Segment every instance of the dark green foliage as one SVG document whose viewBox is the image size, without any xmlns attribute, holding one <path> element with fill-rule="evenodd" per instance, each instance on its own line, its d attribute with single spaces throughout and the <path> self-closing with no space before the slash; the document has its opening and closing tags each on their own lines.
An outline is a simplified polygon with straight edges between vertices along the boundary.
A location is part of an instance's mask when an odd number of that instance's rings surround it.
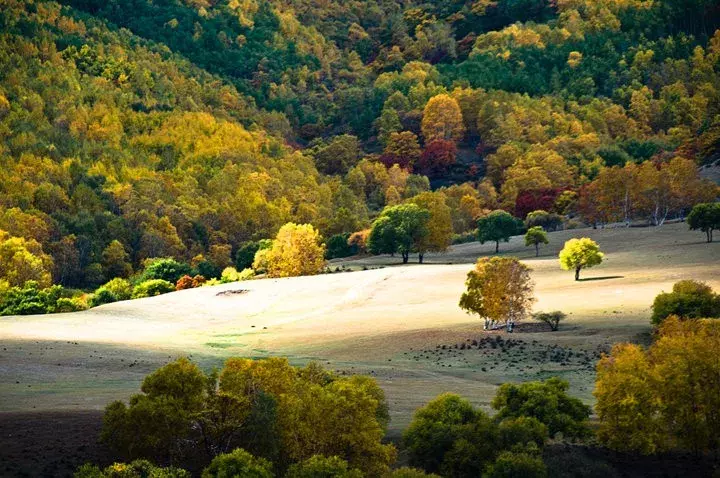
<svg viewBox="0 0 720 478">
<path fill-rule="evenodd" d="M 250 241 L 243 244 L 238 250 L 236 254 L 236 261 L 235 261 L 237 270 L 240 271 L 252 267 L 255 255 L 258 250 L 271 248 L 272 244 L 272 239 L 264 239 L 259 241 Z"/>
<path fill-rule="evenodd" d="M 243 449 L 239 448 L 229 453 L 219 455 L 215 457 L 207 468 L 202 472 L 202 478 L 232 478 L 236 477 L 251 478 L 273 478 L 272 468 L 272 464 L 263 458 L 255 457 Z"/>
<path fill-rule="evenodd" d="M 720 318 L 720 294 L 714 293 L 711 287 L 702 282 L 690 280 L 683 280 L 674 284 L 672 292 L 658 294 L 653 303 L 651 320 L 653 324 L 658 325 L 670 315 L 675 315 L 681 318 Z"/>
<path fill-rule="evenodd" d="M 580 400 L 570 396 L 566 393 L 569 386 L 567 382 L 558 378 L 552 378 L 542 382 L 528 382 L 520 384 L 503 384 L 499 389 L 492 403 L 493 408 L 498 411 L 496 418 L 502 420 L 507 418 L 528 417 L 536 418 L 547 427 L 550 437 L 560 433 L 567 437 L 582 437 L 588 435 L 589 431 L 587 420 L 590 414 L 590 407 L 583 404 Z"/>
<path fill-rule="evenodd" d="M 706 233 L 707 242 L 709 243 L 713 241 L 713 231 L 716 229 L 720 229 L 720 203 L 704 203 L 695 205 L 687 217 L 687 222 L 691 230 L 700 230 Z"/>
<path fill-rule="evenodd" d="M 562 217 L 560 215 L 541 210 L 536 210 L 528 214 L 525 220 L 525 227 L 528 228 L 538 226 L 542 227 L 546 231 L 555 231 L 561 228 L 563 223 Z"/>
<path fill-rule="evenodd" d="M 518 226 L 518 222 L 513 216 L 506 212 L 501 210 L 496 210 L 478 220 L 478 239 L 482 245 L 486 242 L 496 242 L 496 248 L 495 253 L 499 252 L 499 241 L 508 242 L 510 237 L 521 232 Z"/>
<path fill-rule="evenodd" d="M 356 245 L 349 245 L 348 240 L 351 234 L 347 233 L 345 234 L 338 234 L 329 238 L 326 243 L 326 258 L 328 259 L 348 257 L 357 254 L 358 250 Z"/>
<path fill-rule="evenodd" d="M 159 279 L 175 284 L 180 277 L 192 274 L 192 270 L 188 264 L 176 261 L 175 259 L 169 258 L 153 259 L 146 265 L 145 269 L 141 275 L 141 280 L 144 281 Z"/>
<path fill-rule="evenodd" d="M 401 253 L 403 262 L 407 264 L 410 252 L 414 251 L 419 241 L 428 234 L 427 223 L 431 217 L 428 210 L 421 208 L 415 204 L 410 203 L 385 208 L 373 225 L 368 238 L 368 251 L 374 254 L 386 254 Z"/>
</svg>

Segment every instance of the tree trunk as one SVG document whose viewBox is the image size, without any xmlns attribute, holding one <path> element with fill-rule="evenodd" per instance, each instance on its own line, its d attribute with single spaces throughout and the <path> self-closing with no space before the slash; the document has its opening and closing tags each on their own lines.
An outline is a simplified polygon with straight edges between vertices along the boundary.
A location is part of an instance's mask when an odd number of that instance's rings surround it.
<svg viewBox="0 0 720 478">
<path fill-rule="evenodd" d="M 495 253 L 497 254 L 499 251 L 499 241 L 500 240 L 496 241 L 496 246 Z"/>
<path fill-rule="evenodd" d="M 539 255 L 539 243 L 536 243 L 535 245 L 536 253 L 536 257 L 540 256 Z"/>
<path fill-rule="evenodd" d="M 419 263 L 421 264 L 423 263 L 424 255 L 423 253 L 419 253 Z"/>
<path fill-rule="evenodd" d="M 575 270 L 575 281 L 577 281 L 579 280 L 579 276 L 581 268 L 579 267 L 578 266 Z"/>
<path fill-rule="evenodd" d="M 403 264 L 407 264 L 409 259 L 409 253 L 407 252 L 402 252 L 402 254 Z"/>
</svg>

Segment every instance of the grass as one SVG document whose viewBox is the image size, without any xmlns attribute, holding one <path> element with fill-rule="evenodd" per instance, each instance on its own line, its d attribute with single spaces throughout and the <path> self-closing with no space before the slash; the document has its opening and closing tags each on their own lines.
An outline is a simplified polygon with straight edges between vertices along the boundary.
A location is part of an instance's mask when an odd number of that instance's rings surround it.
<svg viewBox="0 0 720 478">
<path fill-rule="evenodd" d="M 236 284 L 182 291 L 158 297 L 110 304 L 83 313 L 0 318 L 0 411 L 67 410 L 102 409 L 110 400 L 125 399 L 138 391 L 142 377 L 168 361 L 187 354 L 207 370 L 231 356 L 288 356 L 295 365 L 314 360 L 339 373 L 361 373 L 375 376 L 386 392 L 392 417 L 390 433 L 396 436 L 408 423 L 415 409 L 443 391 L 458 392 L 486 409 L 499 383 L 534 380 L 560 375 L 571 383 L 571 393 L 591 404 L 593 400 L 594 362 L 618 341 L 648 342 L 650 336 L 649 307 L 655 295 L 681 279 L 703 279 L 719 290 L 720 243 L 706 244 L 701 234 L 688 231 L 685 224 L 669 224 L 659 228 L 584 229 L 549 233 L 550 244 L 542 248 L 540 257 L 517 236 L 501 246 L 501 254 L 521 257 L 533 270 L 536 298 L 535 310 L 561 310 L 569 316 L 556 333 L 541 325 L 522 325 L 512 334 L 482 332 L 480 321 L 456 307 L 467 273 L 478 256 L 492 254 L 495 244 L 468 243 L 455 246 L 446 254 L 427 255 L 425 264 L 399 265 L 400 259 L 386 256 L 333 261 L 331 267 L 344 266 L 358 271 L 299 278 L 258 280 L 242 283 L 248 294 L 218 297 L 217 292 L 237 288 Z M 566 239 L 585 236 L 595 239 L 606 254 L 606 262 L 581 274 L 582 281 L 573 281 L 573 273 L 560 270 L 556 256 Z"/>
</svg>

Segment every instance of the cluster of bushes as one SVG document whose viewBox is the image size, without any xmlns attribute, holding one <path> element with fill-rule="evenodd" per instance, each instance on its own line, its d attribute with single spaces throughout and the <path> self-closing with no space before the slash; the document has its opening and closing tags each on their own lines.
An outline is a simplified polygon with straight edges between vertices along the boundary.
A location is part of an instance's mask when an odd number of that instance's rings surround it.
<svg viewBox="0 0 720 478">
<path fill-rule="evenodd" d="M 668 293 L 664 292 L 658 295 L 653 302 L 651 320 L 653 324 L 660 325 L 668 316 L 675 316 L 686 319 L 709 318 L 720 318 L 720 294 L 715 293 L 710 286 L 702 282 L 691 280 L 683 280 L 674 284 L 672 291 Z"/>
<path fill-rule="evenodd" d="M 86 308 L 82 298 L 75 292 L 57 285 L 41 289 L 37 281 L 28 281 L 21 287 L 11 287 L 0 285 L 0 315 L 24 315 L 78 311 Z"/>
</svg>

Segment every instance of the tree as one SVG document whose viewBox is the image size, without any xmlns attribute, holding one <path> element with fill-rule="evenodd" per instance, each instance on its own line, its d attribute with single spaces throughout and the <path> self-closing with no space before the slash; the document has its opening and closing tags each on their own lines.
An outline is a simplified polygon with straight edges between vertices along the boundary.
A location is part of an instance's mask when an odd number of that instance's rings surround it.
<svg viewBox="0 0 720 478">
<path fill-rule="evenodd" d="M 142 281 L 155 280 L 161 280 L 175 284 L 181 276 L 191 274 L 191 269 L 189 265 L 171 258 L 159 258 L 146 261 L 144 270 L 141 275 Z"/>
<path fill-rule="evenodd" d="M 687 222 L 691 230 L 700 230 L 706 233 L 707 241 L 710 244 L 713 240 L 713 229 L 720 229 L 720 203 L 703 203 L 695 205 L 687 217 Z"/>
<path fill-rule="evenodd" d="M 409 203 L 385 208 L 373 224 L 367 241 L 368 249 L 372 254 L 387 254 L 400 253 L 404 264 L 408 262 L 410 252 L 415 251 L 420 243 L 428 234 L 428 223 L 430 219 L 430 212 L 415 204 Z"/>
<path fill-rule="evenodd" d="M 659 326 L 655 340 L 646 351 L 636 344 L 616 344 L 610 354 L 603 357 L 597 365 L 597 378 L 594 394 L 597 400 L 595 408 L 600 420 L 598 436 L 602 443 L 613 449 L 648 454 L 672 450 L 690 451 L 696 453 L 717 453 L 720 448 L 720 438 L 716 432 L 720 427 L 720 417 L 717 413 L 720 403 L 716 378 L 720 373 L 720 363 L 717 359 L 717 352 L 720 348 L 720 320 L 682 320 L 676 317 L 669 317 Z"/>
<path fill-rule="evenodd" d="M 541 457 L 529 453 L 519 452 L 503 452 L 498 457 L 494 463 L 488 467 L 487 471 L 483 474 L 483 478 L 546 478 L 548 475 L 546 466 Z"/>
<path fill-rule="evenodd" d="M 656 296 L 653 303 L 651 320 L 653 324 L 658 325 L 669 316 L 673 315 L 682 318 L 713 318 L 720 317 L 720 294 L 714 293 L 710 286 L 702 282 L 691 280 L 683 280 L 674 284 L 671 293 L 663 292 Z"/>
<path fill-rule="evenodd" d="M 310 224 L 299 224 L 289 223 L 281 227 L 271 247 L 267 253 L 267 274 L 271 277 L 289 277 L 305 275 L 313 275 L 319 273 L 325 265 L 325 246 L 322 242 L 319 232 Z"/>
<path fill-rule="evenodd" d="M 74 478 L 143 478 L 147 477 L 168 478 L 191 478 L 191 474 L 183 469 L 172 467 L 157 467 L 150 462 L 145 460 L 136 460 L 128 464 L 116 462 L 102 470 L 98 466 L 90 464 L 83 465 L 76 470 L 74 474 Z"/>
<path fill-rule="evenodd" d="M 533 417 L 546 425 L 551 436 L 561 433 L 566 437 L 582 437 L 589 434 L 588 419 L 591 409 L 576 398 L 570 396 L 566 393 L 569 387 L 569 383 L 556 377 L 540 382 L 527 382 L 519 384 L 512 384 L 506 383 L 500 386 L 492 403 L 492 407 L 498 411 L 496 418 L 500 420 L 508 418 Z"/>
<path fill-rule="evenodd" d="M 457 101 L 453 98 L 446 94 L 440 94 L 430 98 L 424 108 L 421 126 L 423 135 L 426 143 L 430 143 L 435 140 L 441 140 L 457 142 L 462 139 L 465 131 L 462 114 Z"/>
<path fill-rule="evenodd" d="M 416 135 L 409 131 L 391 132 L 384 148 L 383 153 L 380 157 L 380 161 L 389 169 L 396 164 L 401 168 L 406 169 L 412 169 L 413 166 L 421 156 L 421 150 Z"/>
<path fill-rule="evenodd" d="M 563 225 L 562 217 L 556 214 L 547 212 L 543 210 L 536 210 L 527 214 L 525 221 L 525 225 L 528 229 L 536 226 L 540 226 L 547 231 L 555 231 Z"/>
<path fill-rule="evenodd" d="M 447 250 L 451 243 L 453 233 L 451 212 L 450 208 L 446 203 L 446 199 L 444 194 L 437 192 L 424 192 L 410 199 L 409 202 L 416 204 L 429 212 L 429 218 L 427 222 L 427 234 L 420 238 L 415 248 L 419 254 L 419 262 L 422 263 L 425 252 L 443 252 Z"/>
<path fill-rule="evenodd" d="M 536 257 L 540 256 L 539 255 L 539 244 L 548 244 L 548 239 L 546 233 L 541 226 L 535 226 L 528 229 L 525 235 L 525 243 L 526 247 L 530 246 L 534 246 L 536 250 Z"/>
<path fill-rule="evenodd" d="M 18 237 L 11 237 L 4 231 L 0 230 L 0 280 L 4 280 L 11 286 L 22 287 L 27 281 L 35 281 L 42 288 L 50 286 L 52 280 L 51 273 L 53 266 L 52 258 L 43 252 L 42 246 L 35 240 Z"/>
<path fill-rule="evenodd" d="M 315 455 L 310 458 L 300 463 L 291 465 L 285 475 L 285 478 L 363 478 L 363 473 L 356 469 L 350 469 L 346 461 L 336 456 L 328 457 L 319 455 Z"/>
<path fill-rule="evenodd" d="M 520 262 L 515 258 L 486 257 L 478 259 L 475 268 L 468 273 L 466 283 L 466 291 L 461 295 L 459 307 L 467 312 L 476 314 L 485 320 L 485 329 L 489 328 L 492 322 L 502 321 L 506 323 L 518 321 L 526 316 L 533 301 L 533 283 L 530 277 L 530 268 Z"/>
<path fill-rule="evenodd" d="M 559 322 L 566 318 L 566 314 L 560 311 L 554 311 L 552 312 L 540 312 L 533 314 L 532 318 L 539 321 L 549 325 L 552 331 L 557 331 L 559 326 Z"/>
<path fill-rule="evenodd" d="M 604 255 L 600 250 L 598 244 L 589 238 L 575 238 L 567 241 L 559 254 L 559 259 L 561 267 L 565 270 L 575 270 L 575 280 L 578 281 L 581 269 L 592 267 L 601 263 Z"/>
<path fill-rule="evenodd" d="M 242 449 L 238 448 L 229 453 L 221 454 L 215 457 L 207 468 L 203 469 L 202 478 L 226 478 L 235 477 L 258 478 L 275 478 L 272 469 L 272 465 L 268 460 L 254 456 Z"/>
<path fill-rule="evenodd" d="M 133 273 L 132 266 L 129 261 L 130 257 L 122 243 L 117 240 L 113 240 L 104 250 L 102 254 L 102 259 L 103 271 L 106 278 L 127 278 Z"/>
<path fill-rule="evenodd" d="M 314 155 L 317 168 L 325 174 L 345 174 L 348 170 L 356 165 L 360 157 L 361 150 L 359 141 L 357 137 L 350 135 L 345 134 L 334 137 L 326 146 L 318 148 Z"/>
<path fill-rule="evenodd" d="M 450 167 L 454 164 L 456 160 L 457 148 L 454 142 L 441 139 L 436 139 L 428 144 L 414 167 L 414 171 L 419 174 L 424 174 L 432 177 L 437 176 L 441 176 L 447 172 Z"/>
<path fill-rule="evenodd" d="M 363 254 L 367 252 L 367 241 L 370 233 L 370 229 L 366 229 L 352 233 L 348 238 L 348 245 L 355 248 L 358 252 Z"/>
<path fill-rule="evenodd" d="M 496 242 L 495 254 L 499 252 L 499 241 L 508 242 L 510 237 L 518 232 L 518 226 L 516 220 L 507 212 L 500 210 L 496 210 L 486 216 L 481 218 L 477 221 L 478 229 L 478 239 L 481 244 L 490 241 Z"/>
<path fill-rule="evenodd" d="M 152 279 L 142 282 L 135 287 L 132 296 L 133 299 L 141 298 L 152 297 L 175 291 L 175 287 L 174 283 L 161 279 Z"/>
</svg>

